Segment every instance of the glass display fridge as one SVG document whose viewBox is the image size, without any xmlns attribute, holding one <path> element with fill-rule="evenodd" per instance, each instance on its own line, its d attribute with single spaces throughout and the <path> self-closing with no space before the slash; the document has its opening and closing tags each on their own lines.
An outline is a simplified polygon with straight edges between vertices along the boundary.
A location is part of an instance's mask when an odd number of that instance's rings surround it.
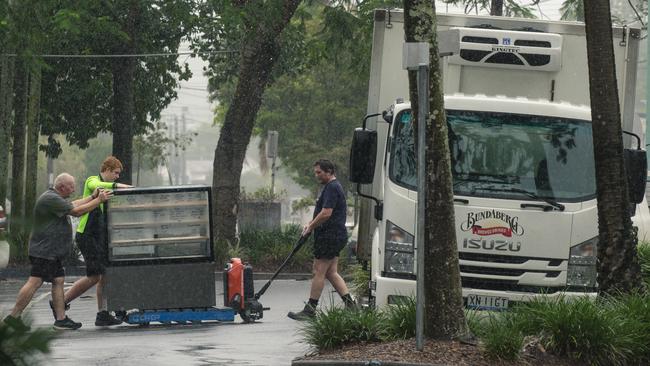
<svg viewBox="0 0 650 366">
<path fill-rule="evenodd" d="M 164 310 L 205 309 L 215 307 L 215 267 L 211 233 L 211 188 L 207 186 L 173 186 L 169 187 L 135 188 L 114 190 L 114 197 L 105 204 L 106 243 L 109 261 L 106 273 L 104 295 L 107 300 L 108 310 L 121 314 L 135 309 L 140 312 Z"/>
</svg>

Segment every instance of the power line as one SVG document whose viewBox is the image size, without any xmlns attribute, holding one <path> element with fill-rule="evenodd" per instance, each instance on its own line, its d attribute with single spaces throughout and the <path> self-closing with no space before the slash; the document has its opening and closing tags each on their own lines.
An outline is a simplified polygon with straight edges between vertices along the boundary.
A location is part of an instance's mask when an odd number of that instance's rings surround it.
<svg viewBox="0 0 650 366">
<path fill-rule="evenodd" d="M 85 55 L 63 54 L 50 54 L 34 55 L 38 57 L 49 58 L 129 58 L 152 57 L 160 57 L 175 56 L 188 55 L 193 56 L 200 55 L 223 54 L 230 54 L 239 53 L 239 51 L 233 50 L 220 50 L 216 51 L 196 52 L 186 51 L 188 52 L 165 53 L 157 53 L 135 54 L 89 54 Z M 18 55 L 14 53 L 12 54 L 0 54 L 0 56 L 15 57 Z"/>
</svg>

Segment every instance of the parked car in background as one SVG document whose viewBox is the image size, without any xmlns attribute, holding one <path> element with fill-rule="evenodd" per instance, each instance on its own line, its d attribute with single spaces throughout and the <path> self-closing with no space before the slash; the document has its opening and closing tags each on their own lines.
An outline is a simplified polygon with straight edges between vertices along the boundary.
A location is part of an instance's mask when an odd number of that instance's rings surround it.
<svg viewBox="0 0 650 366">
<path fill-rule="evenodd" d="M 3 206 L 0 205 L 0 231 L 4 231 L 6 230 L 6 226 L 7 220 Z"/>
</svg>

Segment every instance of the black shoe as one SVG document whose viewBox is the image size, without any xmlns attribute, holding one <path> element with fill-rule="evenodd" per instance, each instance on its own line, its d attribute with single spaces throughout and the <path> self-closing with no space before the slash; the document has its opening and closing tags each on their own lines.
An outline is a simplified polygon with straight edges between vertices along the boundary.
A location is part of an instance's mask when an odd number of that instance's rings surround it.
<svg viewBox="0 0 650 366">
<path fill-rule="evenodd" d="M 355 311 L 359 309 L 358 305 L 357 305 L 356 301 L 352 300 L 353 301 L 344 301 L 344 305 L 346 310 L 348 310 Z"/>
<path fill-rule="evenodd" d="M 73 320 L 66 316 L 63 320 L 57 320 L 55 321 L 53 326 L 55 329 L 62 330 L 74 330 L 79 329 L 82 325 L 82 324 L 78 322 L 74 322 Z"/>
<path fill-rule="evenodd" d="M 316 309 L 311 304 L 307 303 L 302 311 L 298 312 L 289 312 L 287 316 L 292 319 L 301 321 L 303 320 L 307 320 L 315 317 L 316 313 Z"/>
<path fill-rule="evenodd" d="M 122 323 L 122 320 L 118 319 L 110 314 L 108 311 L 104 310 L 97 313 L 95 324 L 97 326 L 108 326 L 117 325 Z"/>
<path fill-rule="evenodd" d="M 54 307 L 53 302 L 52 300 L 49 300 L 49 304 L 52 311 L 53 316 L 56 321 L 56 315 Z M 70 304 L 68 303 L 66 303 L 64 307 L 65 311 L 67 312 L 70 308 Z"/>
<path fill-rule="evenodd" d="M 26 325 L 20 317 L 14 317 L 10 315 L 9 315 L 4 318 L 3 322 L 8 326 L 19 332 L 26 332 L 30 330 L 30 326 Z"/>
</svg>

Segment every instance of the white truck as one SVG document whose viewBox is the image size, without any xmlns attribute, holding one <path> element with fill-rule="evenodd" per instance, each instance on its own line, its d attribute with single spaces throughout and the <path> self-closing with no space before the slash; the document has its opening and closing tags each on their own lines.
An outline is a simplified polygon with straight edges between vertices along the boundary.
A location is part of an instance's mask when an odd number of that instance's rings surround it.
<svg viewBox="0 0 650 366">
<path fill-rule="evenodd" d="M 502 309 L 537 296 L 576 296 L 596 293 L 596 249 L 598 244 L 597 207 L 586 48 L 585 28 L 582 23 L 542 21 L 497 17 L 438 14 L 438 32 L 457 28 L 461 52 L 441 59 L 448 124 L 454 191 L 455 220 L 464 302 L 469 307 L 484 309 Z M 400 99 L 408 96 L 408 73 L 402 69 L 403 11 L 375 10 L 368 108 L 363 129 L 356 129 L 350 159 L 351 181 L 362 184 L 359 194 L 365 198 L 359 214 L 357 255 L 371 263 L 371 298 L 377 306 L 395 303 L 415 292 L 417 168 L 413 120 L 409 103 Z M 650 213 L 643 193 L 646 172 L 645 153 L 641 148 L 645 130 L 634 112 L 639 29 L 614 28 L 614 48 L 623 125 L 623 130 L 639 135 L 625 138 L 626 156 L 633 155 L 642 168 L 628 168 L 631 196 L 636 206 L 632 218 L 640 240 L 650 237 Z"/>
</svg>

